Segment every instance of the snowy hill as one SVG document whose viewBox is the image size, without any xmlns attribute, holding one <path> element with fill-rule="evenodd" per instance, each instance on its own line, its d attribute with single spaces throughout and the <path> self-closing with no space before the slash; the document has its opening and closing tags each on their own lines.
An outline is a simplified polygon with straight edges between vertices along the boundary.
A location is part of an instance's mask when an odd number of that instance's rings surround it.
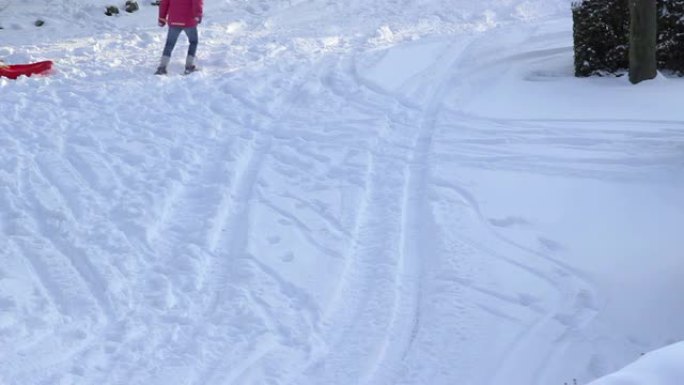
<svg viewBox="0 0 684 385">
<path fill-rule="evenodd" d="M 684 80 L 663 76 L 635 87 L 623 78 L 579 79 L 572 77 L 572 42 L 569 0 L 547 0 L 207 1 L 198 54 L 199 73 L 181 77 L 186 40 L 182 36 L 166 77 L 153 76 L 166 33 L 156 25 L 156 8 L 143 2 L 138 13 L 105 17 L 103 0 L 0 2 L 0 57 L 10 64 L 52 59 L 56 70 L 49 76 L 0 81 L 0 385 L 95 384 L 494 385 L 585 384 L 621 368 L 648 352 L 684 339 L 681 229 L 684 224 L 684 113 L 679 102 Z M 668 385 L 683 383 L 675 369 L 664 371 Z M 656 385 L 647 381 L 598 383 Z M 47 22 L 41 29 L 32 25 L 39 17 Z"/>
</svg>

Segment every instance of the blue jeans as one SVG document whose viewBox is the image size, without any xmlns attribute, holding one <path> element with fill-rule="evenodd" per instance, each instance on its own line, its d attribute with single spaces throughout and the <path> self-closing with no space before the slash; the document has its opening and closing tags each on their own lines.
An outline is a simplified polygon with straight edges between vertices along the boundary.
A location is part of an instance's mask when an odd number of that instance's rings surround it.
<svg viewBox="0 0 684 385">
<path fill-rule="evenodd" d="M 164 48 L 163 55 L 164 56 L 170 57 L 178 39 L 179 35 L 184 31 L 189 40 L 188 56 L 195 56 L 199 40 L 197 27 L 188 28 L 180 27 L 169 26 L 166 43 Z"/>
</svg>

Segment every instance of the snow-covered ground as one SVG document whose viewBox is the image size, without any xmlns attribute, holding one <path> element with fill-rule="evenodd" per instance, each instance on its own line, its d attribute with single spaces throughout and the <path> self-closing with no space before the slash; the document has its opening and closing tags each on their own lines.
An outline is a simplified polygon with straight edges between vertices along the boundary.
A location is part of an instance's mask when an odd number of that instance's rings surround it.
<svg viewBox="0 0 684 385">
<path fill-rule="evenodd" d="M 684 376 L 684 342 L 678 343 L 647 354 L 642 358 L 618 372 L 602 378 L 596 381 L 591 383 L 591 385 L 638 385 L 642 384 L 657 385 L 665 385 L 680 384 Z"/>
<path fill-rule="evenodd" d="M 8 64 L 53 59 L 56 71 L 48 77 L 0 79 L 0 385 L 76 384 L 401 385 L 542 385 L 583 384 L 621 368 L 647 352 L 684 339 L 683 252 L 680 229 L 684 226 L 684 113 L 680 103 L 684 80 L 664 77 L 634 87 L 623 78 L 574 79 L 569 0 L 277 0 L 207 1 L 198 57 L 201 73 L 180 76 L 186 42 L 182 36 L 167 77 L 153 76 L 166 33 L 156 26 L 156 7 L 141 2 L 141 12 L 106 18 L 101 0 L 0 0 L 0 55 Z M 628 369 L 649 367 L 681 359 L 681 344 L 647 357 Z M 648 378 L 599 384 L 661 385 Z M 675 369 L 663 369 L 669 385 L 684 383 Z M 42 29 L 32 26 L 37 17 L 47 21 Z"/>
</svg>

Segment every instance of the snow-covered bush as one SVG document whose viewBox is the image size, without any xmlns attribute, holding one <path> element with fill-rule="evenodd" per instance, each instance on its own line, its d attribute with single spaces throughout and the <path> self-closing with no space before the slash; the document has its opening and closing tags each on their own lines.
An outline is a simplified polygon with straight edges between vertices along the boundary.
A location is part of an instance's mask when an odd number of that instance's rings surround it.
<svg viewBox="0 0 684 385">
<path fill-rule="evenodd" d="M 572 6 L 574 30 L 575 75 L 581 77 L 587 76 L 612 74 L 627 69 L 629 65 L 629 15 L 628 0 L 581 0 L 573 2 Z M 669 70 L 684 76 L 684 0 L 658 0 L 658 37 L 657 54 L 658 68 L 662 70 Z"/>
</svg>

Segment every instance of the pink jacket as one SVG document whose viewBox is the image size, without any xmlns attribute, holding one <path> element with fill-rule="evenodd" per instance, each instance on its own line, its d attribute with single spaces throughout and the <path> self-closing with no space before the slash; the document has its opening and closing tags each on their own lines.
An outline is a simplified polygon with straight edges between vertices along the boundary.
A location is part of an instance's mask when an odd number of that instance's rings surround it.
<svg viewBox="0 0 684 385">
<path fill-rule="evenodd" d="M 159 8 L 159 20 L 164 22 L 173 27 L 178 27 L 189 28 L 196 27 L 201 20 L 203 13 L 203 0 L 161 0 Z"/>
</svg>

